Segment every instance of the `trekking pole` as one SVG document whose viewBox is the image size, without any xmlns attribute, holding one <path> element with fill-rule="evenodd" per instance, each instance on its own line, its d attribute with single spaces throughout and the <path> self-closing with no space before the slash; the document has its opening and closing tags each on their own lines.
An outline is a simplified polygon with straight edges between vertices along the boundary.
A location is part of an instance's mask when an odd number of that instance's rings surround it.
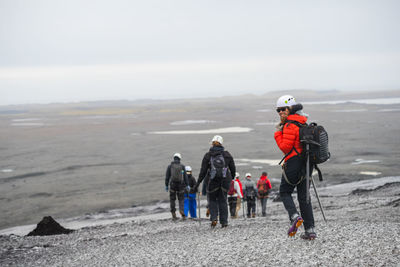
<svg viewBox="0 0 400 267">
<path fill-rule="evenodd" d="M 245 208 L 244 207 L 245 203 L 244 198 L 242 198 L 242 206 L 243 214 L 243 218 L 245 218 Z"/>
<path fill-rule="evenodd" d="M 256 215 L 259 216 L 258 211 L 259 207 L 258 206 L 260 205 L 256 204 L 259 202 L 257 201 L 259 199 L 256 197 L 257 200 L 255 202 L 256 208 Z"/>
<path fill-rule="evenodd" d="M 309 148 L 309 144 L 307 141 L 306 146 L 306 154 L 307 158 L 306 165 L 306 201 L 308 205 L 310 202 L 310 194 L 309 190 L 310 182 L 310 175 L 311 177 L 310 170 L 310 161 Z"/>
<path fill-rule="evenodd" d="M 327 222 L 324 212 L 324 210 L 321 203 L 317 190 L 317 188 L 316 187 L 313 179 L 312 176 L 310 177 L 314 190 L 314 191 L 316 195 L 321 211 L 325 222 Z"/>
<path fill-rule="evenodd" d="M 201 220 L 200 205 L 200 192 L 197 192 L 198 200 L 198 211 L 199 221 L 199 225 L 201 225 Z"/>
</svg>

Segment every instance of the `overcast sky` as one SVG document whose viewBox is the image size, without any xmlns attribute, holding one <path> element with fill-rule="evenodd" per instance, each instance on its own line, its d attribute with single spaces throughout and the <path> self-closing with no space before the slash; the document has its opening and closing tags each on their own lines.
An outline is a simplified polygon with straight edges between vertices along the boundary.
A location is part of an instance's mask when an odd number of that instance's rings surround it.
<svg viewBox="0 0 400 267">
<path fill-rule="evenodd" d="M 180 0 L 147 0 L 143 1 L 127 0 L 0 0 L 0 105 L 28 103 L 40 103 L 118 99 L 199 97 L 229 95 L 248 93 L 261 94 L 272 90 L 291 89 L 316 89 L 361 90 L 400 89 L 400 15 L 400 1 L 377 0 L 297 1 L 283 1 L 254 0 L 246 1 L 224 0 L 202 1 Z"/>
</svg>

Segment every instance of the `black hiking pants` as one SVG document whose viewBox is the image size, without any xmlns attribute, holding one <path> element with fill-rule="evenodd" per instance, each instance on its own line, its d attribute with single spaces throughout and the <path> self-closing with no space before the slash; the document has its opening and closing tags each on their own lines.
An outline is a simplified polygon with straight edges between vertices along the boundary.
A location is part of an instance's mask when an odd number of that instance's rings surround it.
<svg viewBox="0 0 400 267">
<path fill-rule="evenodd" d="M 255 197 L 251 197 L 250 199 L 250 197 L 246 199 L 247 203 L 247 217 L 250 217 L 251 215 L 256 213 L 256 199 Z"/>
<path fill-rule="evenodd" d="M 292 196 L 295 186 L 297 189 L 297 196 L 300 208 L 300 213 L 304 221 L 304 228 L 307 229 L 314 227 L 314 220 L 312 207 L 311 200 L 307 205 L 306 194 L 306 180 L 304 177 L 303 181 L 296 186 L 290 185 L 285 179 L 283 175 L 282 176 L 280 187 L 280 196 L 285 208 L 288 213 L 290 221 L 295 213 L 299 214 L 297 210 L 294 202 Z M 287 177 L 291 184 L 296 184 L 300 180 L 302 175 L 304 175 L 304 163 L 298 156 L 294 156 L 286 162 L 285 171 Z"/>
<path fill-rule="evenodd" d="M 175 185 L 171 184 L 170 191 L 170 209 L 172 213 L 175 213 L 176 211 L 175 202 L 178 197 L 179 207 L 179 212 L 182 214 L 184 214 L 184 186 L 180 185 Z"/>
<path fill-rule="evenodd" d="M 237 199 L 237 197 L 230 196 L 228 197 L 229 209 L 231 217 L 235 217 L 236 215 Z"/>
<path fill-rule="evenodd" d="M 216 190 L 216 191 L 208 193 L 209 197 L 210 221 L 217 221 L 219 216 L 220 223 L 223 225 L 227 225 L 228 223 L 228 212 L 227 195 L 227 191 L 225 191 L 220 188 Z"/>
</svg>

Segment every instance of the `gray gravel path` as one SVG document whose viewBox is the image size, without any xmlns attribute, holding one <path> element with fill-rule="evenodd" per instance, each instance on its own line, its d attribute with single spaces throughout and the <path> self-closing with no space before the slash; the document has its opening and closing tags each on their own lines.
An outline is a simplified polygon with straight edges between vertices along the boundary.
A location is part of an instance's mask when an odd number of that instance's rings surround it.
<svg viewBox="0 0 400 267">
<path fill-rule="evenodd" d="M 286 236 L 288 220 L 281 203 L 269 203 L 268 210 L 270 215 L 266 218 L 242 219 L 231 220 L 228 228 L 210 229 L 209 222 L 204 219 L 200 222 L 192 220 L 174 222 L 169 219 L 136 219 L 130 222 L 81 229 L 69 235 L 42 237 L 21 237 L 13 235 L 0 237 L 0 266 L 183 266 L 187 265 L 196 266 L 261 266 L 265 265 L 284 266 L 400 266 L 400 231 L 399 183 L 390 186 L 354 195 L 322 198 L 329 222 L 324 223 L 315 202 L 314 204 L 318 238 L 313 241 L 305 241 L 300 238 L 301 230 L 293 239 Z"/>
</svg>

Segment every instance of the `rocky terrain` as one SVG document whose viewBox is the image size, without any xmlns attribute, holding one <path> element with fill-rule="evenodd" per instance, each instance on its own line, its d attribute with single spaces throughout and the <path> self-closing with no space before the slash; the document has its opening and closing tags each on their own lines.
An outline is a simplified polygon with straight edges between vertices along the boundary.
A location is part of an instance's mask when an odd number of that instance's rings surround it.
<svg viewBox="0 0 400 267">
<path fill-rule="evenodd" d="M 68 235 L 62 235 L 39 237 L 31 237 L 12 235 L 0 235 L 0 266 L 189 266 L 261 266 L 265 265 L 278 266 L 398 266 L 400 261 L 400 177 L 394 177 L 394 182 L 367 188 L 363 186 L 349 192 L 331 189 L 332 195 L 321 193 L 321 200 L 324 205 L 328 222 L 323 221 L 315 196 L 313 201 L 318 239 L 311 241 L 305 241 L 300 238 L 302 227 L 294 238 L 287 237 L 288 219 L 280 202 L 268 202 L 268 216 L 253 219 L 241 218 L 229 221 L 229 227 L 211 229 L 209 222 L 204 218 L 200 220 L 172 221 L 167 213 L 160 213 L 144 217 L 136 217 L 126 222 L 100 226 L 81 228 Z M 358 188 L 354 184 L 346 188 Z"/>
</svg>

